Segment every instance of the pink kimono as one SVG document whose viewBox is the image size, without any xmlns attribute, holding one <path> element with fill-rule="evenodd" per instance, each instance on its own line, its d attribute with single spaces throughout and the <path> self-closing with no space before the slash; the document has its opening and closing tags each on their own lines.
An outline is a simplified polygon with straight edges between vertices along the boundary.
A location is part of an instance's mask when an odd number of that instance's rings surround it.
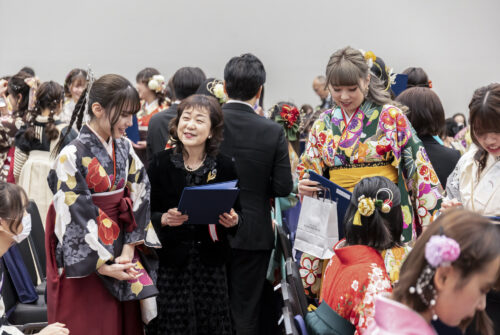
<svg viewBox="0 0 500 335">
<path fill-rule="evenodd" d="M 386 295 L 378 295 L 375 304 L 375 313 L 374 320 L 363 334 L 380 335 L 436 335 L 437 333 L 433 328 L 421 315 L 404 305 L 391 299 Z"/>
</svg>

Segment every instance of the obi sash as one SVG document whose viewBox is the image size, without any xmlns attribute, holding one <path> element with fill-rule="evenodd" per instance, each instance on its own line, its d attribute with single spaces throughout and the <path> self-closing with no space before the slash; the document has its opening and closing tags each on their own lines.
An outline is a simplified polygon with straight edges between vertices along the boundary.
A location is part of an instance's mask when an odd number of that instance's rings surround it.
<svg viewBox="0 0 500 335">
<path fill-rule="evenodd" d="M 128 188 L 124 188 L 116 191 L 110 192 L 97 193 L 92 195 L 92 202 L 98 207 L 112 220 L 119 224 L 121 228 L 124 228 L 126 232 L 132 232 L 137 226 L 133 212 L 133 204 L 129 194 Z"/>
<path fill-rule="evenodd" d="M 397 184 L 398 180 L 398 170 L 388 162 L 377 162 L 373 164 L 368 163 L 366 164 L 355 164 L 346 166 L 331 168 L 329 171 L 331 181 L 352 192 L 357 183 L 363 178 L 377 176 L 382 176 L 387 178 Z"/>
</svg>

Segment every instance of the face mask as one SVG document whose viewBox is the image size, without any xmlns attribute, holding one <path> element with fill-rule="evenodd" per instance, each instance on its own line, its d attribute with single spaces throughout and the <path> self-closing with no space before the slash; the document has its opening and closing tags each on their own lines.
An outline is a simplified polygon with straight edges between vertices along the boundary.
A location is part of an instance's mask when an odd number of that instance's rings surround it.
<svg viewBox="0 0 500 335">
<path fill-rule="evenodd" d="M 13 239 L 18 243 L 20 243 L 30 235 L 31 229 L 31 216 L 32 215 L 28 214 L 23 217 L 23 218 L 21 223 L 23 228 L 21 232 L 21 233 L 18 234 L 13 236 Z"/>
</svg>

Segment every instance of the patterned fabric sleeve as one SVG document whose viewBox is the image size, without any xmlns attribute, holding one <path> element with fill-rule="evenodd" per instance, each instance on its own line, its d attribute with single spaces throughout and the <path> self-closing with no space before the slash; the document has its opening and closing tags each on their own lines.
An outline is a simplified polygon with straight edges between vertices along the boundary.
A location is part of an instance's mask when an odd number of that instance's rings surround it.
<svg viewBox="0 0 500 335">
<path fill-rule="evenodd" d="M 150 192 L 151 186 L 144 166 L 133 149 L 132 145 L 129 145 L 129 169 L 127 181 L 127 185 L 130 191 L 130 197 L 133 203 L 133 210 L 135 219 L 137 226 L 135 230 L 129 233 L 125 232 L 125 243 L 135 243 L 144 241 L 145 246 L 157 248 L 162 247 L 156 234 L 150 219 Z"/>
<path fill-rule="evenodd" d="M 54 163 L 53 169 L 49 173 L 48 179 L 49 185 L 54 195 L 53 202 L 56 213 L 55 227 L 54 232 L 59 242 L 56 251 L 56 259 L 63 264 L 67 277 L 81 277 L 88 276 L 107 261 L 112 259 L 114 254 L 113 243 L 118 238 L 120 231 L 118 224 L 110 219 L 104 212 L 94 205 L 86 179 L 81 173 L 78 165 L 77 146 L 68 144 L 61 152 Z M 88 177 L 92 178 L 90 172 Z"/>
<path fill-rule="evenodd" d="M 403 173 L 406 189 L 409 190 L 418 214 L 418 219 L 423 227 L 430 223 L 435 211 L 440 208 L 440 204 L 442 200 L 442 187 L 423 146 L 405 115 L 397 108 L 393 106 L 385 106 L 380 117 L 380 126 L 384 129 L 395 159 L 393 165 L 398 167 Z"/>
<path fill-rule="evenodd" d="M 17 131 L 17 129 L 12 119 L 8 119 L 10 120 L 5 120 L 1 122 L 0 123 L 0 153 L 4 153 L 6 154 L 10 147 L 14 146 L 14 137 Z"/>
<path fill-rule="evenodd" d="M 459 179 L 460 173 L 461 164 L 462 158 L 457 164 L 455 168 L 448 178 L 447 180 L 446 191 L 446 199 L 449 200 L 455 199 L 459 201 L 462 201 L 460 193 L 460 187 L 459 189 L 460 181 Z"/>
<path fill-rule="evenodd" d="M 320 119 L 316 120 L 311 129 L 306 146 L 305 152 L 301 155 L 301 160 L 297 168 L 297 171 L 301 180 L 306 171 L 306 170 L 310 169 L 321 175 L 323 174 L 324 164 L 321 155 L 323 148 L 322 142 L 320 141 L 318 137 L 320 133 L 325 127 L 325 122 L 322 116 Z"/>
<path fill-rule="evenodd" d="M 29 157 L 29 153 L 23 152 L 20 148 L 16 147 L 15 149 L 14 156 L 14 164 L 13 173 L 16 180 L 18 179 L 21 173 L 23 167 Z"/>
</svg>

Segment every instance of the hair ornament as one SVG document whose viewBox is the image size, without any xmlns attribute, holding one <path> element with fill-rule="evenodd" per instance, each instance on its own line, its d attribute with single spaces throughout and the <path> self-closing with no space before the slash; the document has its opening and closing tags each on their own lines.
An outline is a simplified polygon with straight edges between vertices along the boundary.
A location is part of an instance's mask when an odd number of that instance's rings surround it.
<svg viewBox="0 0 500 335">
<path fill-rule="evenodd" d="M 300 113 L 297 107 L 288 105 L 289 104 L 285 104 L 281 107 L 280 111 L 278 105 L 276 105 L 272 108 L 280 113 L 275 117 L 275 121 L 279 123 L 284 127 L 286 136 L 289 141 L 296 141 L 298 137 L 297 136 L 299 129 L 299 125 L 298 121 L 300 116 Z"/>
<path fill-rule="evenodd" d="M 224 86 L 222 81 L 217 79 L 215 79 L 212 81 L 207 83 L 207 90 L 217 98 L 221 104 L 225 103 L 227 101 L 227 97 L 225 92 L 224 91 Z"/>
<path fill-rule="evenodd" d="M 428 87 L 431 88 L 433 87 L 432 82 L 431 80 L 428 80 Z"/>
<path fill-rule="evenodd" d="M 89 112 L 89 98 L 91 89 L 93 84 L 95 80 L 95 77 L 90 65 L 89 63 L 87 73 L 87 85 L 86 100 L 85 104 L 84 117 L 87 117 Z"/>
<path fill-rule="evenodd" d="M 29 77 L 24 80 L 25 83 L 30 87 L 29 94 L 28 110 L 34 110 L 36 102 L 36 92 L 38 88 L 40 81 L 38 77 Z"/>
<path fill-rule="evenodd" d="M 377 58 L 373 52 L 371 51 L 365 51 L 361 49 L 359 49 L 368 65 L 368 66 L 370 70 Z"/>
<path fill-rule="evenodd" d="M 148 82 L 148 88 L 153 91 L 157 93 L 160 93 L 166 90 L 167 86 L 165 79 L 163 75 L 154 75 Z"/>
</svg>

